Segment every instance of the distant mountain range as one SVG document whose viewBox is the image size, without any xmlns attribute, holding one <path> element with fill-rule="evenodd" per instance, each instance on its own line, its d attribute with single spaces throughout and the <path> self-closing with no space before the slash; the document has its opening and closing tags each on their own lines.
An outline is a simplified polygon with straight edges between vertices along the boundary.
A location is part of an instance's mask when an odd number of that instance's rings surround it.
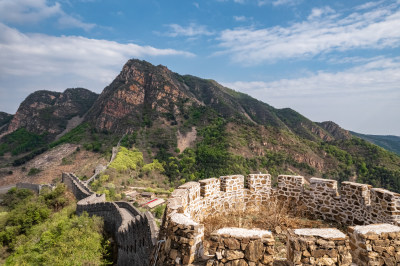
<svg viewBox="0 0 400 266">
<path fill-rule="evenodd" d="M 400 138 L 399 136 L 387 135 L 371 135 L 358 133 L 350 131 L 351 134 L 358 137 L 368 141 L 386 149 L 400 155 Z"/>
<path fill-rule="evenodd" d="M 124 145 L 140 149 L 148 162 L 155 158 L 163 163 L 166 175 L 171 182 L 184 179 L 191 180 L 228 174 L 267 171 L 273 174 L 291 173 L 333 178 L 340 180 L 355 180 L 400 191 L 400 157 L 363 140 L 332 122 L 315 123 L 290 108 L 278 109 L 242 93 L 227 88 L 212 80 L 174 73 L 164 66 L 155 66 L 145 61 L 129 60 L 115 80 L 98 95 L 85 89 L 68 89 L 64 92 L 36 91 L 25 99 L 14 116 L 0 112 L 0 155 L 10 153 L 11 157 L 3 156 L 4 166 L 23 164 L 38 154 L 63 143 L 76 143 L 94 151 L 107 153 L 124 135 Z M 381 138 L 378 145 L 389 145 L 398 150 L 396 138 L 377 136 L 374 140 Z"/>
</svg>

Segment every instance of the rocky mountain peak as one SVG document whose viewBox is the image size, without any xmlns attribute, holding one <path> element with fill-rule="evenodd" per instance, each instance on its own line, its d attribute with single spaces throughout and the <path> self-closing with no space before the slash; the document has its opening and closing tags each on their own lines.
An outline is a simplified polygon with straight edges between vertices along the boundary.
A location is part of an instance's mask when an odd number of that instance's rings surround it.
<svg viewBox="0 0 400 266">
<path fill-rule="evenodd" d="M 13 116 L 13 115 L 4 112 L 0 112 L 0 138 L 3 134 L 3 133 L 7 131 L 8 125 L 11 120 L 12 120 Z"/>
<path fill-rule="evenodd" d="M 167 120 L 168 123 L 175 124 L 182 122 L 188 117 L 188 106 L 205 106 L 213 111 L 218 115 L 228 119 L 233 119 L 247 123 L 286 128 L 311 140 L 317 139 L 328 140 L 335 139 L 325 129 L 289 108 L 278 109 L 244 94 L 225 87 L 212 80 L 208 80 L 189 75 L 180 75 L 171 71 L 166 67 L 161 65 L 155 66 L 145 61 L 132 59 L 125 64 L 120 73 L 112 83 L 106 87 L 89 112 L 86 118 L 95 128 L 112 132 L 124 133 L 136 130 L 144 125 L 149 126 L 153 121 Z"/>
<path fill-rule="evenodd" d="M 12 119 L 13 115 L 3 112 L 0 112 L 0 126 L 2 126 L 9 122 Z"/>
<path fill-rule="evenodd" d="M 10 133 L 20 128 L 24 128 L 29 131 L 34 133 L 41 134 L 45 132 L 49 133 L 50 137 L 60 134 L 65 128 L 68 122 L 68 120 L 76 116 L 82 117 L 90 108 L 98 95 L 86 89 L 80 88 L 66 89 L 63 93 L 44 90 L 37 91 L 29 95 L 20 105 L 16 113 L 10 123 L 8 127 L 7 133 Z"/>
<path fill-rule="evenodd" d="M 175 120 L 180 116 L 182 104 L 190 104 L 189 98 L 193 98 L 183 83 L 177 80 L 176 75 L 163 65 L 155 66 L 145 61 L 135 60 L 129 60 L 123 67 L 121 72 L 111 84 L 106 87 L 88 114 L 87 120 L 91 121 L 97 129 L 115 132 L 126 132 L 142 125 L 147 124 L 156 119 L 164 117 L 169 117 Z"/>
<path fill-rule="evenodd" d="M 342 140 L 351 139 L 352 136 L 351 136 L 350 132 L 342 128 L 338 125 L 335 123 L 331 121 L 327 121 L 319 123 L 320 126 L 332 135 L 334 139 L 340 139 Z"/>
<path fill-rule="evenodd" d="M 117 79 L 120 79 L 126 83 L 130 82 L 134 80 L 140 83 L 144 83 L 146 78 L 155 76 L 160 75 L 167 79 L 172 73 L 168 68 L 162 65 L 155 66 L 148 62 L 143 60 L 134 59 L 130 59 L 123 67 Z"/>
</svg>

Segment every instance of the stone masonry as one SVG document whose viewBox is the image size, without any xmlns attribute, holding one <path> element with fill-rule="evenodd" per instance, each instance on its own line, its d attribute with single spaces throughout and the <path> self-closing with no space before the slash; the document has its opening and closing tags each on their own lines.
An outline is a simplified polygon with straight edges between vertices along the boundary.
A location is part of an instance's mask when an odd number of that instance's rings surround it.
<svg viewBox="0 0 400 266">
<path fill-rule="evenodd" d="M 248 262 L 257 265 L 272 265 L 274 260 L 274 247 L 275 241 L 270 231 L 255 229 L 231 228 L 223 228 L 218 230 L 211 235 L 210 255 L 216 255 L 207 261 L 207 266 L 215 266 L 227 264 L 236 265 L 248 265 Z"/>
<path fill-rule="evenodd" d="M 344 225 L 358 225 L 387 222 L 397 224 L 400 220 L 400 195 L 396 193 L 383 189 L 377 188 L 373 188 L 369 185 L 350 182 L 342 182 L 339 195 L 337 181 L 333 180 L 316 178 L 310 178 L 310 189 L 303 189 L 302 198 L 302 202 L 308 208 L 308 212 L 312 215 L 325 220 L 335 221 Z"/>
<path fill-rule="evenodd" d="M 33 191 L 38 194 L 40 193 L 42 189 L 46 188 L 51 190 L 54 189 L 55 186 L 51 184 L 42 184 L 24 183 L 17 183 L 16 186 L 17 188 L 24 189 L 28 189 Z"/>
<path fill-rule="evenodd" d="M 400 227 L 389 224 L 372 224 L 374 225 L 358 226 L 349 227 L 348 232 L 350 236 L 350 240 L 351 252 L 353 257 L 353 261 L 359 265 L 372 265 L 376 266 L 381 265 L 400 265 Z"/>
<path fill-rule="evenodd" d="M 288 231 L 287 242 L 287 259 L 290 264 L 295 265 L 339 265 L 346 266 L 351 265 L 352 257 L 350 253 L 349 238 L 345 234 L 334 228 L 323 228 L 319 229 L 312 228 L 314 229 L 297 229 Z"/>
<path fill-rule="evenodd" d="M 199 249 L 202 248 L 202 238 L 204 234 L 204 226 L 190 219 L 188 219 L 185 215 L 176 213 L 172 218 L 168 225 L 166 232 L 166 240 L 165 244 L 164 249 L 170 251 L 167 253 L 162 251 L 159 257 L 159 261 L 163 261 L 161 265 L 179 265 L 183 264 L 186 265 L 194 261 L 196 254 L 200 253 Z"/>
<path fill-rule="evenodd" d="M 153 216 L 148 212 L 142 213 L 128 202 L 106 202 L 104 193 L 100 195 L 94 193 L 81 181 L 75 175 L 68 173 L 63 173 L 62 178 L 62 182 L 66 184 L 72 191 L 75 196 L 78 200 L 76 211 L 78 215 L 86 211 L 90 215 L 96 215 L 104 218 L 104 230 L 114 237 L 113 238 L 117 245 L 118 251 L 117 265 L 135 265 L 139 266 L 148 265 L 154 247 L 158 232 Z"/>
<path fill-rule="evenodd" d="M 307 213 L 316 218 L 332 221 L 345 225 L 367 225 L 377 223 L 383 223 L 398 224 L 400 220 L 400 195 L 380 188 L 373 188 L 369 185 L 347 182 L 342 182 L 339 194 L 337 181 L 327 179 L 311 178 L 308 185 L 303 176 L 278 175 L 278 184 L 276 188 L 271 187 L 271 176 L 267 174 L 257 174 L 247 176 L 247 189 L 244 185 L 244 177 L 240 175 L 225 176 L 218 178 L 212 178 L 184 184 L 173 192 L 168 202 L 162 225 L 160 229 L 159 240 L 166 241 L 159 244 L 159 254 L 156 264 L 161 265 L 169 264 L 174 265 L 183 264 L 188 265 L 199 259 L 207 258 L 214 261 L 218 259 L 216 254 L 210 254 L 203 246 L 204 231 L 201 223 L 203 219 L 211 215 L 231 212 L 232 210 L 245 209 L 255 205 L 260 205 L 272 199 L 278 199 L 287 203 L 305 206 Z M 330 257 L 325 259 L 345 263 L 347 256 L 343 254 L 336 258 Z M 337 243 L 343 243 L 345 248 L 348 240 L 341 240 Z M 245 262 L 249 263 L 244 256 Z"/>
<path fill-rule="evenodd" d="M 278 175 L 278 185 L 275 189 L 271 185 L 271 176 L 267 174 L 256 174 L 247 176 L 246 188 L 243 175 L 225 176 L 186 183 L 174 191 L 169 199 L 156 244 L 157 230 L 153 217 L 148 213 L 141 213 L 128 202 L 105 202 L 105 196 L 95 194 L 73 174 L 63 174 L 63 182 L 71 189 L 78 200 L 77 213 L 85 212 L 103 217 L 106 231 L 112 234 L 118 246 L 118 265 L 147 265 L 151 262 L 157 265 L 189 265 L 200 259 L 208 265 L 270 265 L 274 259 L 272 234 L 251 229 L 223 228 L 213 233 L 209 248 L 203 247 L 204 231 L 203 219 L 211 215 L 227 213 L 239 209 L 243 210 L 264 204 L 270 200 L 280 200 L 292 206 L 296 205 L 305 207 L 307 213 L 314 217 L 349 226 L 350 244 L 347 236 L 335 229 L 335 236 L 332 237 L 318 229 L 298 229 L 288 232 L 287 250 L 289 262 L 296 265 L 350 265 L 351 261 L 364 265 L 396 265 L 400 263 L 400 227 L 394 226 L 400 224 L 400 195 L 380 188 L 373 188 L 369 185 L 350 182 L 342 182 L 339 193 L 337 181 L 312 177 L 308 184 L 302 176 Z M 260 232 L 257 236 L 253 235 L 249 237 L 238 234 L 238 230 L 242 232 Z M 386 225 L 373 225 L 378 223 L 386 223 Z"/>
</svg>

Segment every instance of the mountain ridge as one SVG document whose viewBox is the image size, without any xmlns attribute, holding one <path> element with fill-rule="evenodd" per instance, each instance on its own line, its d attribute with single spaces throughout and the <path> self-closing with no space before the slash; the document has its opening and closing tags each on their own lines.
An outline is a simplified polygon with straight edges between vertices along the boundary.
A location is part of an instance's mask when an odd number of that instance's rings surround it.
<svg viewBox="0 0 400 266">
<path fill-rule="evenodd" d="M 351 131 L 348 131 L 353 135 L 359 137 L 372 143 L 388 150 L 400 155 L 400 138 L 399 136 L 391 135 L 381 135 L 363 134 Z"/>
<path fill-rule="evenodd" d="M 68 120 L 76 116 L 82 117 L 89 109 L 92 105 L 97 94 L 86 89 L 80 88 L 75 88 L 73 89 L 67 89 L 63 92 L 59 92 L 44 90 L 37 91 L 29 95 L 20 105 L 16 113 L 10 121 L 7 129 L 7 133 L 11 133 L 20 128 L 24 128 L 30 132 L 40 134 L 46 132 L 53 137 L 61 133 L 67 125 Z"/>
<path fill-rule="evenodd" d="M 212 80 L 203 79 L 190 75 L 180 75 L 161 65 L 156 66 L 144 61 L 133 59 L 127 62 L 117 76 L 103 91 L 98 97 L 92 97 L 93 103 L 87 104 L 82 123 L 62 136 L 59 135 L 66 126 L 71 116 L 64 120 L 65 127 L 59 127 L 57 132 L 49 132 L 45 125 L 32 132 L 21 121 L 19 130 L 0 139 L 0 154 L 11 150 L 15 155 L 21 152 L 28 152 L 39 143 L 46 149 L 66 143 L 77 144 L 89 151 L 106 154 L 110 153 L 111 148 L 122 138 L 122 145 L 129 149 L 134 148 L 141 153 L 145 162 L 150 163 L 156 159 L 163 167 L 163 174 L 172 184 L 185 180 L 195 180 L 233 173 L 249 173 L 255 171 L 268 171 L 273 175 L 277 173 L 298 174 L 333 178 L 341 181 L 346 180 L 359 181 L 400 191 L 400 157 L 352 136 L 348 131 L 331 121 L 316 123 L 290 108 L 277 109 L 250 96 L 225 87 Z M 12 157 L 14 165 L 20 165 L 34 157 L 35 151 L 27 157 Z M 50 103 L 59 96 L 49 93 Z M 26 143 L 17 142 L 21 135 L 27 139 Z M 19 116 L 18 111 L 12 120 L 23 121 L 14 118 Z M 60 138 L 51 143 L 57 134 Z M 52 138 L 48 138 L 43 134 L 51 134 Z"/>
<path fill-rule="evenodd" d="M 189 75 L 180 75 L 171 71 L 163 65 L 154 66 L 147 62 L 133 59 L 125 64 L 121 72 L 111 84 L 104 89 L 88 114 L 85 121 L 91 122 L 100 130 L 108 130 L 122 132 L 127 131 L 121 124 L 130 124 L 126 127 L 137 127 L 146 122 L 157 118 L 161 115 L 168 116 L 174 121 L 183 119 L 185 108 L 192 106 L 206 106 L 210 107 L 224 118 L 233 118 L 244 119 L 267 126 L 285 127 L 312 140 L 317 138 L 334 139 L 330 133 L 320 126 L 290 108 L 277 109 L 248 95 L 227 88 L 214 81 L 203 79 Z M 168 102 L 163 101 L 168 96 Z"/>
</svg>

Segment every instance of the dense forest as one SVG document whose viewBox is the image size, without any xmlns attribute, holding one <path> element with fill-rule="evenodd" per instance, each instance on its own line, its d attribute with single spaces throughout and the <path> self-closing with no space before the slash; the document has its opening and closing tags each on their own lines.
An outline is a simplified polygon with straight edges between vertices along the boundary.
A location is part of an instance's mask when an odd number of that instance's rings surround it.
<svg viewBox="0 0 400 266">
<path fill-rule="evenodd" d="M 38 196 L 29 190 L 13 188 L 3 196 L 0 215 L 0 263 L 7 265 L 71 265 L 71 261 L 76 265 L 104 265 L 111 264 L 112 260 L 109 241 L 103 234 L 103 221 L 97 217 L 90 217 L 86 214 L 79 216 L 74 215 L 76 206 L 72 195 L 66 191 L 66 187 L 61 183 L 53 190 L 44 190 Z"/>
</svg>

